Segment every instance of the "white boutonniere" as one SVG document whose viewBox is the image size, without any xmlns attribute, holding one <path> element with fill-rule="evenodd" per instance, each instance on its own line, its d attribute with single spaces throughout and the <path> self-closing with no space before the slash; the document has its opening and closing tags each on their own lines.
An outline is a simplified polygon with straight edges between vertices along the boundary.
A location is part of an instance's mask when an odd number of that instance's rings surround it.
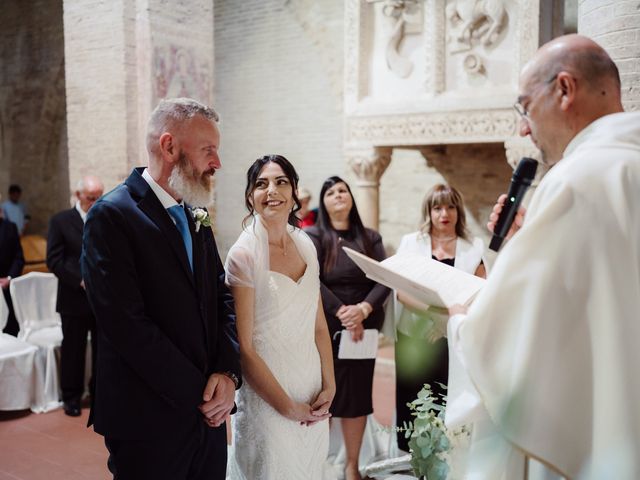
<svg viewBox="0 0 640 480">
<path fill-rule="evenodd" d="M 201 208 L 192 208 L 191 211 L 193 218 L 195 222 L 195 229 L 196 233 L 199 232 L 200 226 L 211 227 L 211 218 L 209 214 L 205 209 Z"/>
</svg>

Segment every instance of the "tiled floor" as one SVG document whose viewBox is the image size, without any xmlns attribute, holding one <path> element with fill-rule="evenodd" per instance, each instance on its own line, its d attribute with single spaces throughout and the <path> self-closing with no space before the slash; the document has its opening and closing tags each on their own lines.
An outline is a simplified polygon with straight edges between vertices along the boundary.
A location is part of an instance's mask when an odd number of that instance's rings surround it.
<svg viewBox="0 0 640 480">
<path fill-rule="evenodd" d="M 73 418 L 65 416 L 61 409 L 43 414 L 31 414 L 27 411 L 23 412 L 0 412 L 0 480 L 106 480 L 111 478 L 106 467 L 107 454 L 102 437 L 86 427 L 88 409 L 84 408 L 81 417 Z M 393 347 L 386 346 L 380 349 L 374 380 L 374 406 L 376 419 L 385 426 L 390 424 L 395 403 L 393 361 Z"/>
<path fill-rule="evenodd" d="M 0 413 L 0 480 L 7 480 L 63 480 L 101 480 L 110 478 L 106 469 L 106 452 L 102 438 L 86 427 L 88 409 L 83 409 L 82 416 L 75 418 L 67 417 L 61 409 L 44 414 L 30 414 L 26 412 L 13 413 L 5 412 Z"/>
</svg>

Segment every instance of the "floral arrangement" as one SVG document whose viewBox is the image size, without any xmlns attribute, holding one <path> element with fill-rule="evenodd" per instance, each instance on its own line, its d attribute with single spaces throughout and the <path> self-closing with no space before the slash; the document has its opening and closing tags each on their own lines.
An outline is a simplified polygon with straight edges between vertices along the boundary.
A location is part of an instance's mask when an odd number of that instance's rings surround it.
<svg viewBox="0 0 640 480">
<path fill-rule="evenodd" d="M 192 216 L 195 222 L 195 228 L 196 234 L 199 230 L 201 225 L 205 227 L 211 227 L 211 218 L 207 210 L 197 207 L 191 209 Z"/>
<path fill-rule="evenodd" d="M 409 439 L 409 446 L 411 453 L 411 466 L 416 476 L 423 476 L 428 480 L 445 480 L 449 478 L 450 468 L 449 462 L 451 449 L 462 445 L 469 440 L 469 432 L 465 427 L 452 431 L 447 429 L 444 423 L 446 396 L 443 396 L 444 404 L 438 404 L 429 384 L 425 384 L 415 400 L 410 403 L 409 407 L 415 417 L 414 421 L 404 425 L 401 430 L 405 431 L 405 437 Z"/>
</svg>

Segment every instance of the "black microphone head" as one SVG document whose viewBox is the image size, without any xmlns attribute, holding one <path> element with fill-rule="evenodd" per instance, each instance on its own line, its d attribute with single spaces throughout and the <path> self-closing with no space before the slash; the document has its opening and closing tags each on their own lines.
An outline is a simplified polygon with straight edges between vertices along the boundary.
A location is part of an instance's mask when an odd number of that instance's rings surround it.
<svg viewBox="0 0 640 480">
<path fill-rule="evenodd" d="M 511 180 L 511 183 L 503 209 L 499 216 L 494 229 L 494 234 L 489 247 L 491 250 L 498 251 L 504 239 L 508 232 L 517 213 L 517 210 L 529 186 L 531 185 L 536 173 L 538 162 L 531 158 L 523 157 L 518 164 Z"/>
<path fill-rule="evenodd" d="M 528 185 L 531 185 L 536 173 L 538 165 L 538 162 L 534 159 L 527 157 L 523 157 L 518 164 L 514 172 L 513 177 L 514 180 L 518 179 L 520 181 Z"/>
</svg>

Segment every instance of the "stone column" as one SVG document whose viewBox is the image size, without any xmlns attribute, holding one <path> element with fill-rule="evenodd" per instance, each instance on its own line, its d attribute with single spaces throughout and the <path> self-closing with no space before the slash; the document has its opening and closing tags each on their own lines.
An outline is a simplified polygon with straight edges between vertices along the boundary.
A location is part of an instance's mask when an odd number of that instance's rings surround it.
<svg viewBox="0 0 640 480">
<path fill-rule="evenodd" d="M 133 2 L 105 2 L 101 0 L 64 0 L 64 29 L 70 184 L 72 188 L 82 175 L 92 173 L 102 177 L 107 191 L 124 179 L 133 167 L 147 164 L 147 159 L 144 138 L 148 116 L 160 98 L 172 96 L 190 96 L 209 104 L 212 100 L 213 56 L 213 2 L 209 0 L 177 0 L 168 7 L 166 0 L 141 0 Z"/>
<path fill-rule="evenodd" d="M 130 87 L 135 79 L 135 66 L 127 68 L 125 60 L 135 49 L 134 32 L 127 20 L 132 18 L 131 7 L 127 7 L 125 2 L 111 2 L 75 0 L 63 0 L 63 14 L 65 49 L 66 98 L 69 160 L 68 164 L 69 186 L 73 190 L 77 180 L 86 174 L 96 174 L 102 178 L 108 191 L 128 174 L 128 144 L 138 138 L 138 132 L 128 129 L 128 120 L 136 115 L 136 106 Z"/>
<path fill-rule="evenodd" d="M 365 226 L 377 230 L 379 226 L 379 191 L 380 179 L 386 169 L 391 162 L 391 147 L 373 147 L 360 150 L 351 150 L 347 152 L 347 162 L 355 173 L 357 178 L 356 183 L 356 190 L 354 194 L 360 215 Z"/>
<path fill-rule="evenodd" d="M 622 85 L 622 99 L 625 109 L 629 111 L 640 111 L 640 9 L 637 1 L 603 0 L 579 0 L 578 7 L 578 33 L 588 36 L 605 48 L 619 68 Z"/>
</svg>

